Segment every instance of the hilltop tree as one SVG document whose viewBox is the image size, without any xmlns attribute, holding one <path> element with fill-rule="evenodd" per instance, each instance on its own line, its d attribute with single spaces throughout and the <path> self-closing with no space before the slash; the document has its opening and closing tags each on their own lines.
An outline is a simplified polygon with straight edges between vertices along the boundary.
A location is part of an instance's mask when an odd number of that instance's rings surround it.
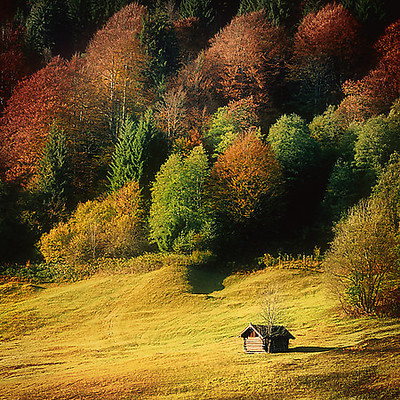
<svg viewBox="0 0 400 400">
<path fill-rule="evenodd" d="M 27 42 L 31 49 L 44 57 L 47 62 L 53 55 L 63 54 L 67 46 L 69 21 L 66 3 L 61 0 L 41 0 L 33 3 L 26 21 Z"/>
<path fill-rule="evenodd" d="M 372 38 L 383 29 L 385 25 L 390 18 L 391 9 L 391 0 L 340 0 L 340 2 L 357 20 L 363 27 L 363 32 L 367 37 Z"/>
<path fill-rule="evenodd" d="M 212 7 L 212 3 L 211 0 L 182 0 L 180 4 L 179 11 L 180 16 L 182 19 L 189 18 L 199 18 L 200 22 L 206 25 L 212 24 L 214 20 L 214 11 Z"/>
<path fill-rule="evenodd" d="M 266 13 L 268 20 L 276 25 L 281 25 L 288 21 L 293 14 L 298 2 L 295 0 L 241 0 L 239 9 L 238 14 L 240 15 L 264 9 Z"/>
<path fill-rule="evenodd" d="M 7 104 L 6 103 L 18 81 L 22 79 L 24 75 L 29 71 L 23 52 L 23 31 L 21 27 L 15 27 L 11 24 L 6 24 L 4 25 L 0 25 L 0 115 Z"/>
<path fill-rule="evenodd" d="M 140 36 L 141 42 L 144 47 L 145 52 L 147 56 L 147 64 L 145 74 L 149 80 L 159 91 L 163 90 L 167 77 L 174 74 L 178 68 L 179 54 L 177 41 L 173 27 L 169 21 L 168 16 L 159 11 L 147 16 L 144 20 L 143 28 Z"/>
<path fill-rule="evenodd" d="M 262 106 L 271 105 L 275 92 L 279 87 L 279 77 L 283 70 L 283 66 L 286 56 L 287 45 L 283 30 L 270 24 L 267 19 L 264 11 L 259 11 L 234 18 L 231 23 L 213 38 L 209 48 L 204 55 L 204 74 L 210 78 L 210 85 L 225 101 L 242 99 L 253 95 L 254 102 Z"/>
<path fill-rule="evenodd" d="M 339 110 L 347 119 L 350 122 L 354 120 L 359 121 L 364 121 L 371 117 L 388 111 L 395 100 L 400 97 L 400 20 L 386 28 L 385 32 L 377 42 L 375 46 L 378 52 L 379 58 L 378 65 L 368 73 L 365 77 L 357 81 L 348 80 L 343 85 L 343 91 L 346 97 L 341 104 Z"/>
<path fill-rule="evenodd" d="M 208 35 L 206 31 L 197 17 L 187 17 L 189 18 L 180 19 L 174 22 L 174 28 L 179 49 L 182 61 L 191 61 L 198 55 L 200 51 L 206 48 L 208 40 Z"/>
</svg>

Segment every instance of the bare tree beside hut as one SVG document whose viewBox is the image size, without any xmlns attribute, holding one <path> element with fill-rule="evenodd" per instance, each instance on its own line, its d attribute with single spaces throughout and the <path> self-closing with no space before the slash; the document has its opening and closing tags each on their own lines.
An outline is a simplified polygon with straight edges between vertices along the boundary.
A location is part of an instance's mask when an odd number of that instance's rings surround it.
<svg viewBox="0 0 400 400">
<path fill-rule="evenodd" d="M 246 353 L 256 353 L 265 352 L 272 353 L 288 351 L 289 339 L 294 339 L 294 336 L 283 326 L 277 324 L 281 323 L 283 316 L 280 299 L 280 293 L 278 287 L 267 286 L 260 300 L 260 314 L 263 324 L 254 324 L 250 323 L 240 334 L 244 341 L 244 349 Z"/>
</svg>

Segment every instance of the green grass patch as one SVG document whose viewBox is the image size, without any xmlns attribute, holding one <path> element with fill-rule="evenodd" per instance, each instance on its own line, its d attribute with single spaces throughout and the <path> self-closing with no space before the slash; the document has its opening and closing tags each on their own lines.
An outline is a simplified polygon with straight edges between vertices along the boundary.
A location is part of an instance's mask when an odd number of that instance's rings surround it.
<svg viewBox="0 0 400 400">
<path fill-rule="evenodd" d="M 80 398 L 213 399 L 272 398 L 281 399 L 346 399 L 399 398 L 400 320 L 370 318 L 352 319 L 343 315 L 337 302 L 330 298 L 322 272 L 270 267 L 253 272 L 233 273 L 216 265 L 214 259 L 201 268 L 199 259 L 170 255 L 126 261 L 122 269 L 105 269 L 92 278 L 79 282 L 48 285 L 43 289 L 22 296 L 16 301 L 2 303 L 0 324 L 3 334 L 0 346 L 0 392 L 7 398 L 54 398 L 65 399 Z M 286 325 L 296 338 L 290 345 L 290 352 L 281 354 L 244 354 L 242 341 L 237 336 L 249 322 L 259 322 L 259 300 L 266 286 L 272 283 L 280 288 Z"/>
</svg>

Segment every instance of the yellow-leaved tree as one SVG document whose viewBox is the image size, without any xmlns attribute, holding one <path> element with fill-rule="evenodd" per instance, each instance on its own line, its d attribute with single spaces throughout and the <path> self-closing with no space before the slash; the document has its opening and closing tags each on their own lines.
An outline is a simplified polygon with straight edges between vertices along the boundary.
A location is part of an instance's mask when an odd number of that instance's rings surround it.
<svg viewBox="0 0 400 400">
<path fill-rule="evenodd" d="M 128 257 L 138 255 L 147 249 L 146 235 L 143 220 L 143 212 L 141 206 L 141 199 L 139 187 L 137 182 L 133 181 L 101 200 L 95 200 L 80 204 L 69 220 L 61 223 L 47 234 L 43 235 L 40 242 L 40 249 L 47 263 L 58 263 L 72 265 L 93 261 L 100 257 Z"/>
</svg>

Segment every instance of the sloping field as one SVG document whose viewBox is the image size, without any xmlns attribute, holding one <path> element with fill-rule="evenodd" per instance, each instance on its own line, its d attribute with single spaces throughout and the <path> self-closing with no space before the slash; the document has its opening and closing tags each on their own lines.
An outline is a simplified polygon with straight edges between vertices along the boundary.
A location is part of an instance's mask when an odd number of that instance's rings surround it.
<svg viewBox="0 0 400 400">
<path fill-rule="evenodd" d="M 400 397 L 400 320 L 350 319 L 344 317 L 326 289 L 323 274 L 292 269 L 268 269 L 246 274 L 233 274 L 220 281 L 219 275 L 201 271 L 189 272 L 184 264 L 177 263 L 146 274 L 99 275 L 81 282 L 46 287 L 18 286 L 18 301 L 7 300 L 6 292 L 15 293 L 15 287 L 3 287 L 3 299 L 0 305 L 0 398 L 9 399 L 240 399 L 351 399 L 394 399 Z M 249 322 L 259 322 L 259 301 L 264 288 L 272 282 L 280 287 L 286 325 L 296 338 L 291 344 L 288 354 L 244 355 L 242 340 L 236 337 Z M 214 292 L 206 293 L 208 288 L 218 288 Z"/>
</svg>

